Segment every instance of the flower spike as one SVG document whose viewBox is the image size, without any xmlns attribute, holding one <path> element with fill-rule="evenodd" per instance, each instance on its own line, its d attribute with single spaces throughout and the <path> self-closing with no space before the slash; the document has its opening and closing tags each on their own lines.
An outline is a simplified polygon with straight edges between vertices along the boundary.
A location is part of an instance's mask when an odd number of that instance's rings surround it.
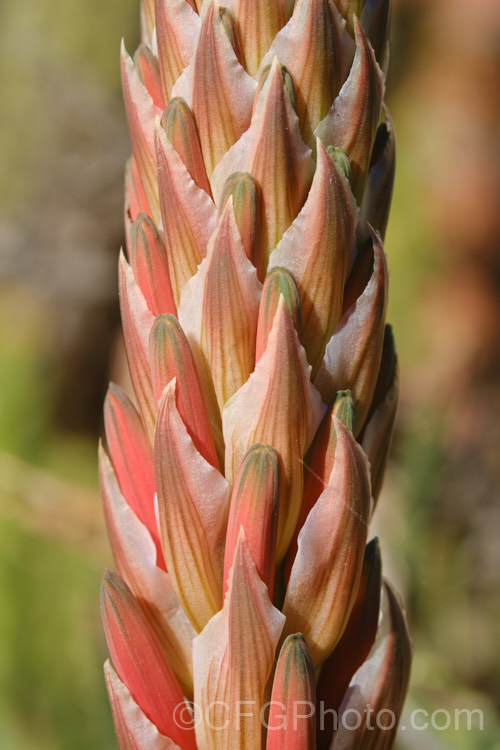
<svg viewBox="0 0 500 750">
<path fill-rule="evenodd" d="M 395 731 L 370 733 L 363 721 L 354 733 L 321 726 L 320 718 L 335 710 L 343 717 L 367 704 L 400 712 L 407 687 L 411 652 L 403 613 L 390 587 L 382 592 L 380 555 L 376 540 L 367 544 L 372 513 L 381 491 L 398 401 L 398 365 L 391 329 L 386 321 L 388 272 L 382 243 L 388 219 L 394 173 L 394 132 L 384 100 L 391 0 L 141 0 L 141 42 L 132 60 L 122 47 L 122 83 L 132 148 L 125 179 L 125 228 L 127 255 L 120 255 L 119 288 L 124 337 L 133 394 L 111 385 L 104 408 L 107 451 L 98 451 L 105 518 L 117 573 L 104 574 L 102 612 L 113 665 L 106 664 L 105 674 L 120 750 L 366 750 L 392 747 Z"/>
</svg>

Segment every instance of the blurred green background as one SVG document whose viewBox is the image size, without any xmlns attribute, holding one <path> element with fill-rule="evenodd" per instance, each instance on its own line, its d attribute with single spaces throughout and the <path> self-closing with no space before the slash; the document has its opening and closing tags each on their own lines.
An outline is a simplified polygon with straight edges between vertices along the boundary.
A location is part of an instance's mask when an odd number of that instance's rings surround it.
<svg viewBox="0 0 500 750">
<path fill-rule="evenodd" d="M 106 652 L 98 611 L 101 570 L 110 562 L 97 488 L 96 447 L 106 383 L 121 360 L 116 292 L 117 252 L 122 240 L 122 172 L 129 149 L 120 94 L 118 52 L 122 35 L 131 52 L 138 41 L 137 0 L 22 1 L 0 5 L 0 84 L 2 108 L 0 176 L 0 748 L 8 750 L 106 750 L 115 746 L 101 668 Z M 407 605 L 416 651 L 407 714 L 416 709 L 481 709 L 485 727 L 418 730 L 400 731 L 399 750 L 418 748 L 500 748 L 500 593 L 500 381 L 500 168 L 499 116 L 500 6 L 495 0 L 393 0 L 393 57 L 388 96 L 397 135 L 398 169 L 386 247 L 390 268 L 390 317 L 399 343 L 402 395 L 392 457 L 374 529 L 382 538 L 386 574 L 397 584 Z"/>
</svg>

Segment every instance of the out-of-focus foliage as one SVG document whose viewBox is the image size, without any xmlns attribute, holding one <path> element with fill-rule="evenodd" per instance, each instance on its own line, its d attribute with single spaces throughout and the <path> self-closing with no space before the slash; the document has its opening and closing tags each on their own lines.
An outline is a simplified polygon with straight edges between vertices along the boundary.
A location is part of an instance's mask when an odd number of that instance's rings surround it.
<svg viewBox="0 0 500 750">
<path fill-rule="evenodd" d="M 137 39 L 137 9 L 134 0 L 68 3 L 58 0 L 27 0 L 0 5 L 0 89 L 2 93 L 2 122 L 0 134 L 0 747 L 10 750 L 38 750 L 112 748 L 114 741 L 102 670 L 105 651 L 99 612 L 98 595 L 102 568 L 108 561 L 107 545 L 102 543 L 102 521 L 96 474 L 96 441 L 114 326 L 116 252 L 122 240 L 122 173 L 128 147 L 120 90 L 118 55 L 120 36 Z"/>
<path fill-rule="evenodd" d="M 450 730 L 400 732 L 400 747 L 500 748 L 500 653 L 498 647 L 500 571 L 500 464 L 498 460 L 500 389 L 500 217 L 498 206 L 500 187 L 499 87 L 500 83 L 500 6 L 493 0 L 444 0 L 440 2 L 401 0 L 394 2 L 394 32 L 390 105 L 395 123 L 398 152 L 395 191 L 386 244 L 391 268 L 389 318 L 393 323 L 401 360 L 402 397 L 391 468 L 380 510 L 378 529 L 390 537 L 389 555 L 404 588 L 416 647 L 411 694 L 406 711 L 446 709 L 453 715 Z M 455 708 L 481 709 L 484 713 L 484 730 L 468 731 L 464 720 L 458 732 L 453 726 Z"/>
<path fill-rule="evenodd" d="M 115 279 L 118 248 L 122 241 L 122 174 L 128 146 L 119 86 L 118 49 L 121 35 L 134 50 L 138 31 L 136 0 L 83 0 L 77 4 L 53 0 L 25 0 L 0 6 L 0 88 L 2 95 L 0 182 L 0 747 L 12 750 L 106 750 L 115 746 L 102 674 L 104 650 L 98 607 L 99 576 L 108 559 L 96 482 L 96 446 L 103 396 L 111 367 L 119 370 Z M 389 319 L 394 326 L 401 364 L 402 396 L 398 426 L 389 472 L 376 515 L 377 530 L 383 538 L 387 572 L 405 594 L 416 647 L 412 688 L 406 711 L 427 710 L 473 708 L 484 710 L 484 730 L 402 730 L 398 744 L 401 750 L 451 748 L 473 750 L 500 747 L 500 657 L 497 634 L 500 617 L 499 473 L 500 339 L 499 156 L 498 115 L 500 8 L 496 0 L 394 0 L 393 62 L 388 91 L 398 146 L 397 177 L 386 245 L 391 270 Z"/>
</svg>

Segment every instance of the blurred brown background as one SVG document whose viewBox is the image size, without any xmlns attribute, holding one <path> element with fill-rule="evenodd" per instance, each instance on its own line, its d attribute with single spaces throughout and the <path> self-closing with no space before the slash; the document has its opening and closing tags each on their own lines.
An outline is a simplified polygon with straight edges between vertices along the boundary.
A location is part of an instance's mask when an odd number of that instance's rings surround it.
<svg viewBox="0 0 500 750">
<path fill-rule="evenodd" d="M 101 670 L 105 652 L 98 608 L 101 568 L 109 563 L 96 480 L 96 442 L 101 429 L 101 409 L 119 329 L 116 295 L 117 250 L 122 242 L 122 175 L 128 144 L 119 86 L 118 53 L 120 36 L 132 51 L 138 36 L 137 0 L 84 0 L 72 4 L 57 0 L 23 0 L 0 5 L 0 83 L 2 110 L 0 133 L 0 746 L 9 750 L 106 750 L 115 746 Z M 388 99 L 395 125 L 398 150 L 397 178 L 386 246 L 390 268 L 390 317 L 399 343 L 402 395 L 391 464 L 374 526 L 383 539 L 386 572 L 397 584 L 407 603 L 416 649 L 412 686 L 406 711 L 444 709 L 479 708 L 484 714 L 484 727 L 436 729 L 401 731 L 398 748 L 500 748 L 500 653 L 498 632 L 500 616 L 500 139 L 500 5 L 497 0 L 393 0 L 392 62 Z"/>
</svg>

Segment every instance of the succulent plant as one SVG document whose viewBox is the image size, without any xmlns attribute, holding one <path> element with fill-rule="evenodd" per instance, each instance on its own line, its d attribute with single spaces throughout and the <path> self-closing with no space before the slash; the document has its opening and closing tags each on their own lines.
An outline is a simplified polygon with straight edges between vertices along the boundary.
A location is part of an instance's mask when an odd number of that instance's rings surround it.
<svg viewBox="0 0 500 750">
<path fill-rule="evenodd" d="M 411 648 L 404 612 L 391 586 L 382 579 L 379 546 L 369 538 L 369 523 L 381 487 L 398 399 L 398 369 L 391 329 L 386 324 L 387 268 L 383 245 L 394 175 L 394 131 L 383 99 L 390 19 L 390 0 L 226 0 L 142 0 L 142 41 L 132 60 L 122 49 L 123 89 L 133 153 L 126 170 L 126 254 L 119 257 L 119 289 L 124 338 L 134 395 L 111 384 L 105 403 L 106 451 L 100 448 L 100 469 L 106 519 L 116 571 L 104 573 L 101 608 L 111 659 L 104 669 L 121 750 L 302 748 L 392 748 L 409 678 Z"/>
</svg>

